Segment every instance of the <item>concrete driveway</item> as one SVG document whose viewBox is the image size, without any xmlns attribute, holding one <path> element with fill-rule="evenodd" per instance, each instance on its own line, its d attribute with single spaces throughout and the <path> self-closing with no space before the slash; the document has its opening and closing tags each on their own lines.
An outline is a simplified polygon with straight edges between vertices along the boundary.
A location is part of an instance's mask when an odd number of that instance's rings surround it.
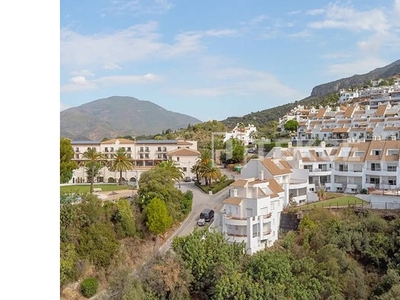
<svg viewBox="0 0 400 300">
<path fill-rule="evenodd" d="M 214 195 L 205 194 L 205 193 L 195 186 L 194 182 L 185 182 L 180 184 L 181 186 L 181 191 L 184 192 L 191 190 L 193 194 L 192 212 L 190 214 L 181 225 L 161 247 L 159 248 L 160 252 L 164 252 L 168 250 L 174 237 L 178 236 L 182 236 L 189 235 L 197 225 L 197 221 L 202 210 L 206 208 L 213 209 L 217 215 L 223 206 L 222 201 L 228 197 L 229 191 L 229 187 L 226 188 Z M 216 215 L 215 219 L 218 217 Z"/>
</svg>

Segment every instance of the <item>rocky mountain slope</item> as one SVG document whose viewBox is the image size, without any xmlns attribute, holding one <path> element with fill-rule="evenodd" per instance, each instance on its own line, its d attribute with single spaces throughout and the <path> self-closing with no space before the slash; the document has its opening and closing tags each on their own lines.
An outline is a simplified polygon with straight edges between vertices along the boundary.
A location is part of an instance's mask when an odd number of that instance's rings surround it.
<svg viewBox="0 0 400 300">
<path fill-rule="evenodd" d="M 322 102 L 328 98 L 333 94 L 337 94 L 341 89 L 345 89 L 353 87 L 359 87 L 370 83 L 371 80 L 384 79 L 388 78 L 400 73 L 400 60 L 398 60 L 384 67 L 375 69 L 366 74 L 360 75 L 356 75 L 319 85 L 313 88 L 310 96 L 303 99 L 275 107 L 252 113 L 239 117 L 233 116 L 221 121 L 229 128 L 233 128 L 237 123 L 242 122 L 245 124 L 252 123 L 257 126 L 264 125 L 269 122 L 274 121 L 278 121 L 278 118 L 282 116 L 298 105 L 314 105 Z"/>
<path fill-rule="evenodd" d="M 60 136 L 77 140 L 100 140 L 106 137 L 111 138 L 119 136 L 133 136 L 154 134 L 162 132 L 163 130 L 184 128 L 190 125 L 201 123 L 201 121 L 193 117 L 187 115 L 169 111 L 149 101 L 144 101 L 131 97 L 114 96 L 107 98 L 101 99 L 84 104 L 78 107 L 69 108 L 60 113 Z"/>
</svg>

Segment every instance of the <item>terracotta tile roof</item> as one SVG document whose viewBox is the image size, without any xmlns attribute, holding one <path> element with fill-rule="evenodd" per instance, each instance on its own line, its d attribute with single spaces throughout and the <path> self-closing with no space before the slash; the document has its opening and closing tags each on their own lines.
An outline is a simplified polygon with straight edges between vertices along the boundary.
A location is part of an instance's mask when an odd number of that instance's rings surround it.
<svg viewBox="0 0 400 300">
<path fill-rule="evenodd" d="M 337 123 L 340 124 L 347 124 L 351 123 L 351 120 L 349 119 L 340 119 L 342 120 L 338 120 Z"/>
<path fill-rule="evenodd" d="M 192 145 L 194 144 L 187 141 L 182 140 L 178 140 L 177 145 Z"/>
<path fill-rule="evenodd" d="M 269 158 L 265 158 L 265 159 L 260 162 L 266 167 L 266 168 L 273 176 L 280 175 L 288 174 L 291 173 L 291 170 L 282 165 L 278 166 L 273 160 Z"/>
<path fill-rule="evenodd" d="M 316 118 L 321 119 L 324 115 L 327 109 L 326 108 L 322 108 L 318 110 L 318 114 L 317 112 Z"/>
<path fill-rule="evenodd" d="M 177 149 L 169 151 L 167 154 L 169 156 L 196 156 L 196 157 L 200 155 L 200 152 L 196 150 L 192 149 L 184 148 L 180 148 L 182 149 Z"/>
<path fill-rule="evenodd" d="M 231 185 L 231 186 L 240 187 L 245 187 L 247 185 L 248 181 L 244 179 L 238 179 L 234 181 Z"/>
<path fill-rule="evenodd" d="M 388 116 L 387 121 L 400 121 L 400 117 L 389 117 Z"/>
<path fill-rule="evenodd" d="M 333 131 L 333 133 L 345 133 L 349 132 L 349 128 L 335 128 Z"/>
<path fill-rule="evenodd" d="M 399 131 L 400 129 L 400 127 L 398 126 L 385 126 L 384 131 Z"/>
<path fill-rule="evenodd" d="M 344 117 L 349 118 L 351 118 L 354 112 L 355 108 L 354 106 L 348 106 L 346 109 L 345 114 L 344 112 Z"/>
<path fill-rule="evenodd" d="M 368 121 L 376 123 L 377 122 L 383 122 L 386 120 L 383 118 L 376 118 L 372 119 L 372 118 Z"/>
<path fill-rule="evenodd" d="M 240 205 L 241 201 L 242 203 L 243 198 L 235 197 L 230 197 L 224 200 L 223 201 L 224 204 L 229 204 Z"/>
<path fill-rule="evenodd" d="M 132 140 L 121 138 L 114 138 L 116 139 L 112 139 L 105 141 L 104 141 L 99 144 L 115 144 L 118 140 L 119 142 L 119 144 L 135 144 L 136 142 Z"/>
<path fill-rule="evenodd" d="M 283 192 L 284 192 L 284 190 L 280 184 L 274 179 L 268 179 L 268 186 L 270 190 L 271 190 L 273 194 L 270 195 L 272 199 L 279 196 L 278 193 Z"/>
<path fill-rule="evenodd" d="M 365 110 L 358 110 L 353 113 L 355 114 L 365 114 Z"/>
<path fill-rule="evenodd" d="M 350 130 L 350 132 L 359 131 L 366 131 L 366 128 L 364 127 L 351 127 Z"/>
<path fill-rule="evenodd" d="M 375 116 L 380 117 L 385 115 L 385 111 L 386 111 L 388 105 L 386 104 L 383 104 L 379 105 L 375 113 Z"/>
<path fill-rule="evenodd" d="M 312 120 L 314 121 L 310 121 L 310 125 L 322 124 L 322 120 Z"/>
</svg>

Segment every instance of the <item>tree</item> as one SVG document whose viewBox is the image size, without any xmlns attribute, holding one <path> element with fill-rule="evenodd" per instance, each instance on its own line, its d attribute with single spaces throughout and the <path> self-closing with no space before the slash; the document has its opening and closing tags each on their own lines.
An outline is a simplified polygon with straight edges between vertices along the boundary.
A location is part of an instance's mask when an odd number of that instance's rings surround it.
<svg viewBox="0 0 400 300">
<path fill-rule="evenodd" d="M 155 167 L 161 169 L 166 170 L 169 175 L 171 179 L 175 181 L 175 180 L 179 181 L 183 179 L 183 173 L 182 168 L 178 166 L 178 165 L 175 161 L 171 160 L 167 160 L 160 163 Z"/>
<path fill-rule="evenodd" d="M 85 162 L 85 164 L 90 164 L 92 177 L 90 177 L 90 192 L 92 195 L 93 191 L 93 187 L 94 179 L 97 174 L 95 174 L 95 165 L 96 163 L 105 161 L 106 158 L 105 155 L 100 152 L 96 152 L 96 148 L 92 147 L 93 148 L 88 148 L 88 150 L 83 153 L 83 158 Z"/>
<path fill-rule="evenodd" d="M 297 121 L 293 119 L 288 121 L 284 124 L 284 129 L 287 131 L 292 132 L 296 132 L 299 124 L 298 125 L 298 121 Z"/>
<path fill-rule="evenodd" d="M 324 186 L 322 184 L 318 189 L 317 194 L 319 201 L 325 200 L 326 195 L 326 191 Z"/>
<path fill-rule="evenodd" d="M 173 217 L 168 214 L 167 207 L 164 201 L 158 198 L 154 198 L 147 206 L 145 210 L 145 214 L 147 219 L 146 225 L 150 232 L 156 235 L 164 234 L 171 226 L 173 222 Z"/>
<path fill-rule="evenodd" d="M 60 183 L 65 183 L 69 181 L 72 177 L 73 173 L 73 170 L 78 168 L 78 164 L 70 159 L 74 158 L 74 153 L 73 149 L 71 145 L 71 140 L 66 138 L 61 138 L 60 141 Z"/>
<path fill-rule="evenodd" d="M 231 138 L 225 143 L 226 155 L 226 161 L 230 161 L 232 163 L 239 163 L 243 161 L 246 150 L 241 140 L 235 138 Z"/>
<path fill-rule="evenodd" d="M 122 172 L 134 169 L 134 166 L 132 162 L 128 157 L 126 151 L 122 148 L 118 148 L 118 150 L 113 154 L 113 158 L 110 169 L 112 171 L 116 171 L 120 173 L 119 181 L 119 185 L 122 185 Z"/>
</svg>

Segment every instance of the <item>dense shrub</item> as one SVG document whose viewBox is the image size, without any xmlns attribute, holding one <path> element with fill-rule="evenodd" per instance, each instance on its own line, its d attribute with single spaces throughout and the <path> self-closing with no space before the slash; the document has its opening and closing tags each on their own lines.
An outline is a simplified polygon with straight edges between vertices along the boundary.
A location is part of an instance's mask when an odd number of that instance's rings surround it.
<svg viewBox="0 0 400 300">
<path fill-rule="evenodd" d="M 81 293 L 84 297 L 89 298 L 93 296 L 97 293 L 98 285 L 98 280 L 95 278 L 87 278 L 82 281 L 80 286 L 81 292 Z"/>
</svg>

